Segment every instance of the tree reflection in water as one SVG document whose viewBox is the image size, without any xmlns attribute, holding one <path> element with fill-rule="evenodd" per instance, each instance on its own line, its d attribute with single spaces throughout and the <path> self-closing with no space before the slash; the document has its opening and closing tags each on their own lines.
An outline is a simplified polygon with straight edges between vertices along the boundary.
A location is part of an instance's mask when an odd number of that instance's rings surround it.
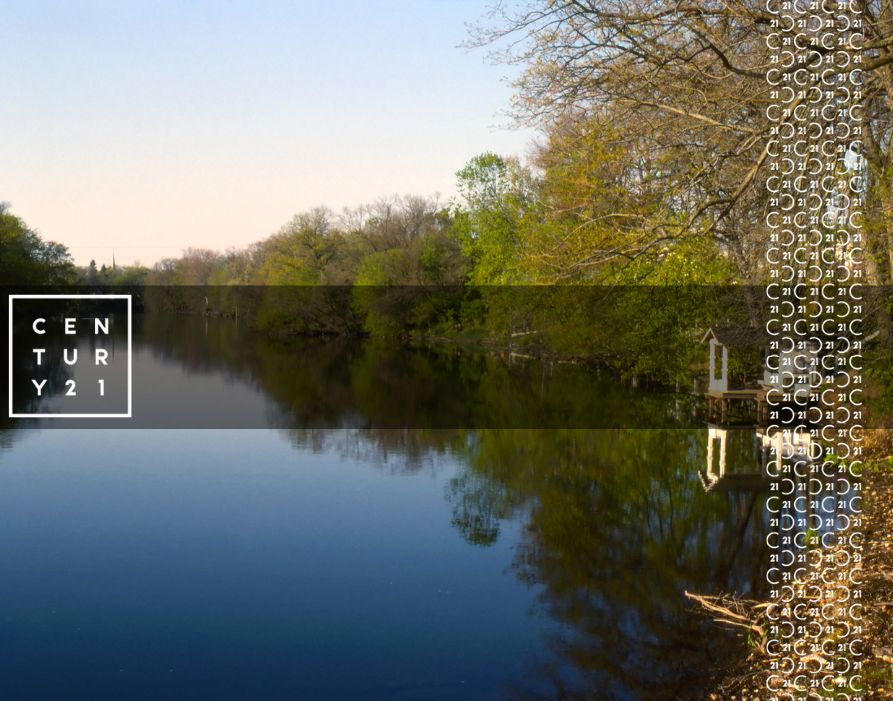
<svg viewBox="0 0 893 701">
<path fill-rule="evenodd" d="M 289 433 L 300 446 L 328 450 L 336 446 L 347 454 L 415 471 L 435 466 L 438 455 L 449 454 L 459 460 L 460 470 L 450 481 L 445 495 L 452 507 L 454 526 L 472 546 L 485 547 L 499 539 L 501 523 L 510 518 L 523 523 L 523 536 L 515 554 L 512 572 L 536 591 L 539 610 L 554 622 L 548 656 L 532 665 L 527 676 L 506 689 L 506 699 L 646 699 L 701 698 L 716 674 L 745 653 L 745 640 L 731 632 L 719 630 L 686 600 L 684 591 L 731 592 L 757 597 L 763 594 L 766 524 L 761 491 L 734 489 L 705 490 L 698 474 L 705 464 L 707 443 L 704 430 L 492 430 L 472 431 L 293 431 Z M 746 450 L 730 450 L 727 458 L 735 465 L 751 457 Z"/>
<path fill-rule="evenodd" d="M 563 628 L 552 642 L 556 660 L 539 671 L 553 686 L 547 698 L 695 698 L 714 672 L 740 651 L 740 641 L 712 629 L 700 616 L 692 615 L 684 598 L 684 590 L 754 592 L 762 587 L 763 521 L 754 513 L 758 498 L 754 493 L 705 494 L 692 466 L 703 463 L 705 450 L 702 431 L 623 430 L 617 431 L 483 431 L 469 453 L 468 469 L 488 477 L 499 489 L 488 488 L 500 498 L 490 512 L 501 513 L 525 506 L 525 536 L 516 556 L 514 568 L 519 577 L 541 590 L 538 601 Z M 519 688 L 514 695 L 521 698 L 537 698 Z"/>
</svg>

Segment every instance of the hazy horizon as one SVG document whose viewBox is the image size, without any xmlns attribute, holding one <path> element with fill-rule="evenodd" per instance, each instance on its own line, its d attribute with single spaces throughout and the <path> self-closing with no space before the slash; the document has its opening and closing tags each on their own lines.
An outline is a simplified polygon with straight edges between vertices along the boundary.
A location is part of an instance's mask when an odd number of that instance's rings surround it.
<svg viewBox="0 0 893 701">
<path fill-rule="evenodd" d="M 0 31 L 0 59 L 8 69 L 0 127 L 8 137 L 0 145 L 0 199 L 44 237 L 67 245 L 78 265 L 141 262 L 149 266 L 188 247 L 222 250 L 242 247 L 271 235 L 299 211 L 323 205 L 336 212 L 392 195 L 453 196 L 455 171 L 482 150 L 523 156 L 534 134 L 509 127 L 510 86 L 505 83 L 506 67 L 489 65 L 484 54 L 457 47 L 466 37 L 466 24 L 484 19 L 486 4 L 472 0 L 412 4 L 391 0 L 369 3 L 353 1 L 337 7 L 304 3 L 257 6 L 251 3 L 135 6 L 98 2 L 76 8 L 66 3 L 11 3 Z"/>
</svg>

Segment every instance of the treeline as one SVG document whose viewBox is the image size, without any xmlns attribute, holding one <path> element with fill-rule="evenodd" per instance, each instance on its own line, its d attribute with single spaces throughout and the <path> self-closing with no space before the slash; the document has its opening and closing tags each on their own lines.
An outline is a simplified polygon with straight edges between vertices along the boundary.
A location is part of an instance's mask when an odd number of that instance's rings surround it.
<svg viewBox="0 0 893 701">
<path fill-rule="evenodd" d="M 49 284 L 67 284 L 75 281 L 77 274 L 69 252 L 65 246 L 58 243 L 45 241 L 35 232 L 28 227 L 23 220 L 11 213 L 8 204 L 0 202 L 0 284 L 7 286 L 19 286 Z"/>
<path fill-rule="evenodd" d="M 714 241 L 703 239 L 675 242 L 636 257 L 620 256 L 594 266 L 579 263 L 586 250 L 600 249 L 636 236 L 634 222 L 612 216 L 622 200 L 627 208 L 635 190 L 626 182 L 632 177 L 601 140 L 593 137 L 590 124 L 562 121 L 529 164 L 487 152 L 474 158 L 457 174 L 459 197 L 450 202 L 415 196 L 393 197 L 336 214 L 325 207 L 298 214 L 277 233 L 242 250 L 218 251 L 188 248 L 181 257 L 162 260 L 144 278 L 151 285 L 435 285 L 602 284 L 716 284 L 744 280 L 746 276 Z"/>
<path fill-rule="evenodd" d="M 608 120 L 598 114 L 582 113 L 574 117 L 564 115 L 543 128 L 544 139 L 527 162 L 491 153 L 478 154 L 457 175 L 458 197 L 447 202 L 416 196 L 393 197 L 338 213 L 321 207 L 299 214 L 269 237 L 240 250 L 186 249 L 181 257 L 161 260 L 151 270 L 141 266 L 88 266 L 75 269 L 63 245 L 42 243 L 21 221 L 4 211 L 4 226 L 16 228 L 25 254 L 3 256 L 5 266 L 16 272 L 5 278 L 20 283 L 73 282 L 89 285 L 393 285 L 656 284 L 660 285 L 713 284 L 754 281 L 755 262 L 714 236 L 670 237 L 645 242 L 643 233 L 656 213 L 666 213 L 659 188 L 643 179 L 644 169 L 655 166 L 635 157 Z"/>
<path fill-rule="evenodd" d="M 139 286 L 145 284 L 151 270 L 142 265 L 120 266 L 107 266 L 103 264 L 98 268 L 94 260 L 84 267 L 76 267 L 66 246 L 60 243 L 45 240 L 25 223 L 23 219 L 13 214 L 8 203 L 0 202 L 0 285 L 11 287 L 87 285 L 93 287 L 118 286 Z"/>
<path fill-rule="evenodd" d="M 152 270 L 138 263 L 125 266 L 118 266 L 114 263 L 110 266 L 103 264 L 97 267 L 95 260 L 91 260 L 88 266 L 77 268 L 77 284 L 86 285 L 92 287 L 111 287 L 115 286 L 134 287 L 145 285 Z"/>
<path fill-rule="evenodd" d="M 583 264 L 587 250 L 623 249 L 640 234 L 641 219 L 614 215 L 636 209 L 644 215 L 654 206 L 653 195 L 637 186 L 636 167 L 611 145 L 610 129 L 597 118 L 564 118 L 555 123 L 527 163 L 488 152 L 474 157 L 457 174 L 457 198 L 448 202 L 416 196 L 394 197 L 338 213 L 320 207 L 297 215 L 275 234 L 244 249 L 222 252 L 190 248 L 180 257 L 160 261 L 145 279 L 149 286 L 210 286 L 214 292 L 171 302 L 167 308 L 243 316 L 267 335 L 282 337 L 355 333 L 495 345 L 527 354 L 591 359 L 606 363 L 627 374 L 670 380 L 690 378 L 704 351 L 698 346 L 703 331 L 727 312 L 700 294 L 669 300 L 663 293 L 623 296 L 602 300 L 603 310 L 593 313 L 594 296 L 556 295 L 548 299 L 521 291 L 516 298 L 486 293 L 487 288 L 552 285 L 621 288 L 649 286 L 664 289 L 728 284 L 748 280 L 745 269 L 711 237 L 672 240 L 634 256 L 620 255 Z M 249 303 L 222 290 L 234 286 L 279 287 L 308 286 L 345 288 L 356 292 L 297 297 L 287 292 L 269 292 Z M 408 295 L 383 289 L 401 286 L 450 289 L 448 293 Z M 747 305 L 734 308 L 748 324 Z"/>
<path fill-rule="evenodd" d="M 345 211 L 338 215 L 323 207 L 297 215 L 277 233 L 244 249 L 222 253 L 203 249 L 187 249 L 180 258 L 161 260 L 146 278 L 149 285 L 323 285 L 462 284 L 467 277 L 468 262 L 463 254 L 454 230 L 454 219 L 448 208 L 431 199 L 416 197 L 384 199 L 375 204 Z"/>
</svg>

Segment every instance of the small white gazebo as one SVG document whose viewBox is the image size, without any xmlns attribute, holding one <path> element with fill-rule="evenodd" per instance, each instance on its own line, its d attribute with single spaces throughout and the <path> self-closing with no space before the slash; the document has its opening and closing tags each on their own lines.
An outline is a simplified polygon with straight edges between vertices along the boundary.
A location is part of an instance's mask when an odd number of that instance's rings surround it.
<svg viewBox="0 0 893 701">
<path fill-rule="evenodd" d="M 751 352 L 742 354 L 745 360 L 752 353 L 753 375 L 761 368 L 755 350 L 762 357 L 765 353 L 765 336 L 755 327 L 742 326 L 729 328 L 710 327 L 702 338 L 702 343 L 709 343 L 709 371 L 708 388 L 705 394 L 708 404 L 708 416 L 719 425 L 761 422 L 766 415 L 765 390 L 756 379 L 748 386 L 750 373 L 745 369 L 733 376 L 730 372 L 730 352 L 734 349 L 747 350 Z"/>
</svg>

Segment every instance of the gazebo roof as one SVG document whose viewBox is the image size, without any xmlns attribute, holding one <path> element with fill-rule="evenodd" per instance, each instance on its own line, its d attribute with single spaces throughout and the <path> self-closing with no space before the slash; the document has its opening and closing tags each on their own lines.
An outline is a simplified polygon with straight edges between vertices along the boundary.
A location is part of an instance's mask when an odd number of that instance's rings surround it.
<svg viewBox="0 0 893 701">
<path fill-rule="evenodd" d="M 748 326 L 741 326 L 737 327 L 709 327 L 703 337 L 700 343 L 704 343 L 713 338 L 720 344 L 729 348 L 748 348 L 761 347 L 764 343 L 764 330 L 756 327 Z"/>
</svg>

